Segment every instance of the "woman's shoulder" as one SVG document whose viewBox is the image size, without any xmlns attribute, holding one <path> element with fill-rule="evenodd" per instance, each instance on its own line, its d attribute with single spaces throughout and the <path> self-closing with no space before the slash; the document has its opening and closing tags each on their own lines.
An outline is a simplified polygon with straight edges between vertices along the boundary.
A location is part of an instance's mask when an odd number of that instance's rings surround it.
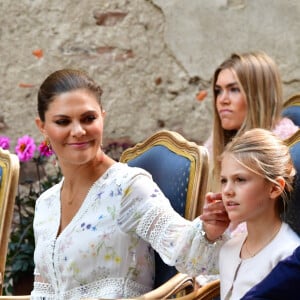
<svg viewBox="0 0 300 300">
<path fill-rule="evenodd" d="M 114 163 L 111 167 L 107 169 L 105 173 L 100 177 L 98 179 L 94 184 L 96 188 L 105 184 L 105 186 L 115 187 L 119 186 L 127 186 L 133 182 L 134 182 L 139 179 L 154 181 L 152 179 L 152 175 L 145 170 L 141 168 L 128 166 L 126 163 L 116 162 L 118 163 Z"/>
<path fill-rule="evenodd" d="M 47 203 L 49 199 L 54 199 L 52 198 L 58 197 L 59 199 L 59 194 L 63 180 L 63 179 L 58 183 L 49 188 L 41 194 L 37 200 L 37 205 L 47 201 Z"/>
<path fill-rule="evenodd" d="M 121 177 L 126 177 L 130 178 L 134 177 L 138 175 L 143 175 L 152 178 L 151 174 L 145 170 L 139 167 L 132 167 L 125 163 L 117 162 L 119 163 L 114 164 L 112 169 L 111 170 L 113 174 L 124 175 Z"/>
<path fill-rule="evenodd" d="M 41 194 L 41 197 L 45 197 L 46 195 L 54 193 L 58 191 L 58 189 L 59 191 L 62 185 L 63 179 L 61 181 L 49 188 Z"/>
</svg>

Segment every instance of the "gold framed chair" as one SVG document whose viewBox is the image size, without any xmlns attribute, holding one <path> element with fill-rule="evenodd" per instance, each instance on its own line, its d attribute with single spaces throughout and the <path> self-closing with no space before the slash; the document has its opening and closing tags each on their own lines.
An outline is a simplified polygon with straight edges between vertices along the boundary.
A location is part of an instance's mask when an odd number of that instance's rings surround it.
<svg viewBox="0 0 300 300">
<path fill-rule="evenodd" d="M 135 146 L 125 150 L 120 157 L 120 161 L 134 167 L 140 167 L 146 170 L 152 175 L 153 179 L 158 185 L 170 201 L 173 207 L 179 214 L 187 219 L 192 220 L 202 212 L 204 198 L 207 190 L 208 171 L 208 156 L 206 148 L 186 139 L 180 134 L 174 131 L 162 130 L 155 133 L 144 141 L 137 144 Z M 156 289 L 160 287 L 177 274 L 177 270 L 173 267 L 167 266 L 161 259 L 157 253 L 155 253 L 155 283 L 154 288 Z M 156 298 L 160 300 L 166 298 Z"/>
<path fill-rule="evenodd" d="M 30 295 L 26 295 L 22 296 L 0 296 L 0 299 L 3 300 L 30 300 Z"/>
<path fill-rule="evenodd" d="M 300 178 L 300 129 L 284 142 L 289 146 L 291 156 L 296 170 L 296 176 L 294 182 L 294 188 L 290 196 L 290 200 L 288 204 L 288 207 L 284 215 L 284 219 L 299 235 L 300 233 Z"/>
<path fill-rule="evenodd" d="M 215 300 L 220 299 L 220 281 L 221 280 L 217 279 L 215 280 L 210 282 L 200 287 L 194 291 L 193 292 L 181 297 L 177 298 L 177 300 Z"/>
<path fill-rule="evenodd" d="M 201 214 L 205 195 L 207 191 L 207 183 L 209 171 L 208 160 L 208 153 L 206 148 L 186 139 L 180 134 L 176 132 L 167 130 L 161 130 L 152 135 L 144 141 L 139 143 L 132 147 L 125 150 L 120 157 L 120 161 L 126 163 L 131 166 L 138 166 L 145 169 L 152 174 L 153 180 L 157 182 L 160 187 L 166 195 L 170 195 L 169 199 L 172 201 L 172 197 L 175 192 L 172 186 L 163 178 L 171 169 L 183 176 L 187 175 L 184 169 L 178 170 L 178 166 L 183 166 L 184 157 L 189 169 L 188 180 L 186 187 L 187 191 L 183 194 L 186 196 L 186 203 L 184 212 L 178 208 L 176 203 L 172 203 L 182 216 L 190 220 Z M 173 159 L 173 164 L 176 160 L 178 165 L 168 165 L 167 157 Z M 175 177 L 169 173 L 168 178 Z M 154 162 L 158 164 L 157 166 Z"/>
<path fill-rule="evenodd" d="M 19 159 L 15 154 L 11 154 L 8 150 L 4 150 L 0 147 L 0 295 L 2 295 L 2 292 L 4 276 L 7 252 L 12 220 L 15 200 L 19 177 Z"/>
<path fill-rule="evenodd" d="M 141 298 L 146 300 L 161 299 L 167 299 L 174 298 L 174 295 L 178 296 L 182 294 L 182 293 L 187 294 L 193 291 L 194 289 L 194 278 L 191 277 L 185 274 L 179 273 L 175 275 L 165 283 L 151 291 L 143 295 Z"/>
<path fill-rule="evenodd" d="M 282 117 L 286 117 L 290 119 L 298 126 L 300 126 L 300 93 L 296 93 L 298 94 L 295 94 L 289 98 L 284 102 L 282 113 Z"/>
</svg>

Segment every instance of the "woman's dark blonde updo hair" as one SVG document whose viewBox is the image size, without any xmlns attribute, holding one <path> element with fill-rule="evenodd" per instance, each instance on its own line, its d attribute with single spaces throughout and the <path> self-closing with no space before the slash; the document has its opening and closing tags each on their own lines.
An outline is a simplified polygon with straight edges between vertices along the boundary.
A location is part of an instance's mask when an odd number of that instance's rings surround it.
<svg viewBox="0 0 300 300">
<path fill-rule="evenodd" d="M 85 89 L 90 92 L 94 94 L 99 103 L 100 107 L 102 108 L 101 100 L 102 90 L 100 86 L 91 78 L 83 71 L 77 70 L 67 69 L 63 69 L 54 72 L 47 77 L 41 85 L 38 94 L 38 102 L 37 106 L 38 112 L 40 118 L 44 123 L 45 119 L 45 114 L 48 109 L 50 104 L 54 99 L 57 96 L 63 93 L 68 92 L 79 89 Z"/>
<path fill-rule="evenodd" d="M 284 212 L 289 196 L 293 188 L 293 183 L 296 172 L 290 154 L 288 146 L 274 134 L 268 130 L 256 128 L 257 129 L 252 129 L 245 132 L 240 136 L 233 138 L 233 140 L 227 144 L 224 151 L 221 156 L 221 160 L 226 153 L 232 155 L 242 166 L 259 175 L 268 181 L 278 185 L 276 178 L 281 177 L 285 180 L 285 186 L 278 202 L 278 209 L 280 214 Z"/>
</svg>

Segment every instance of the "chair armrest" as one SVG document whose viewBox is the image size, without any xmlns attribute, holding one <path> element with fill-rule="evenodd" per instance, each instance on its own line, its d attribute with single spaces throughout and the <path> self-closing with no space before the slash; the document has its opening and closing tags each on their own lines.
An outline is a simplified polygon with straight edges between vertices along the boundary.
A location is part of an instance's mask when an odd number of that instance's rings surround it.
<svg viewBox="0 0 300 300">
<path fill-rule="evenodd" d="M 30 300 L 30 295 L 25 295 L 23 296 L 0 296 L 0 300 Z"/>
<path fill-rule="evenodd" d="M 157 288 L 141 296 L 140 299 L 167 299 L 179 293 L 182 295 L 181 293 L 187 294 L 193 291 L 194 289 L 194 282 L 195 284 L 194 278 L 185 274 L 182 273 L 178 273 L 170 279 L 168 281 Z"/>
<path fill-rule="evenodd" d="M 176 300 L 210 300 L 220 296 L 220 280 L 218 279 L 215 280 L 210 282 L 202 286 L 194 291 L 193 292 L 181 297 L 176 298 Z"/>
<path fill-rule="evenodd" d="M 170 299 L 170 297 L 182 292 L 191 293 L 194 289 L 194 278 L 185 274 L 181 273 L 178 273 L 170 279 L 168 281 L 157 288 L 147 293 L 135 298 L 126 298 L 126 300 L 155 300 Z M 109 299 L 101 298 L 87 298 L 83 300 L 107 300 Z M 125 298 L 118 298 L 118 300 L 125 300 Z"/>
</svg>

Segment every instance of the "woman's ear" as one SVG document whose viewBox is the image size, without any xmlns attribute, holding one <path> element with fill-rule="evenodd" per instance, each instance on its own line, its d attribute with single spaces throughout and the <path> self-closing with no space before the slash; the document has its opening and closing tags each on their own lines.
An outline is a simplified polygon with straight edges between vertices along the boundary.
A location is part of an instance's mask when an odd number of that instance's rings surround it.
<svg viewBox="0 0 300 300">
<path fill-rule="evenodd" d="M 270 192 L 270 196 L 272 199 L 276 199 L 277 198 L 283 193 L 285 186 L 285 181 L 283 177 L 280 176 L 275 179 L 275 182 L 276 180 L 277 184 L 274 183 L 272 187 Z"/>
<path fill-rule="evenodd" d="M 38 117 L 36 117 L 35 122 L 37 127 L 42 134 L 45 135 L 44 122 Z"/>
</svg>

